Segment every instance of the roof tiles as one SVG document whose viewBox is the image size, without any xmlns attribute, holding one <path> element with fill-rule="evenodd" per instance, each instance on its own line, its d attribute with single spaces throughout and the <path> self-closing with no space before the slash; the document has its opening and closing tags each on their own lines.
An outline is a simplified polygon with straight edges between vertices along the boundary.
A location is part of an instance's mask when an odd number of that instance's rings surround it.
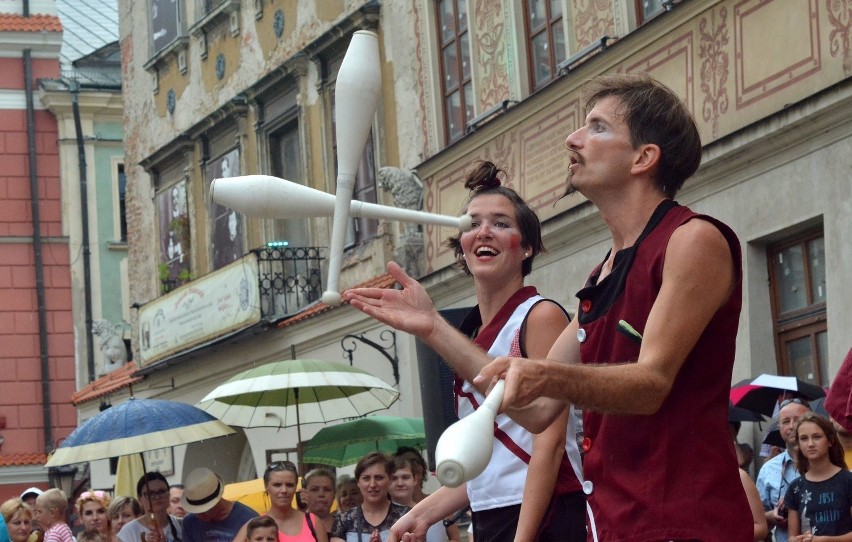
<svg viewBox="0 0 852 542">
<path fill-rule="evenodd" d="M 335 308 L 320 301 L 319 303 L 303 311 L 292 317 L 282 321 L 276 326 L 279 328 L 284 328 L 317 316 Z M 385 274 L 366 281 L 353 287 L 354 288 L 390 288 L 394 285 L 395 281 L 390 275 Z"/>
<path fill-rule="evenodd" d="M 0 32 L 61 32 L 63 28 L 59 17 L 52 15 L 34 15 L 27 17 L 18 14 L 0 13 Z"/>
<path fill-rule="evenodd" d="M 12 466 L 35 465 L 42 465 L 46 462 L 47 458 L 46 454 L 41 452 L 31 452 L 29 453 L 7 454 L 0 454 L 0 466 Z"/>
<path fill-rule="evenodd" d="M 87 386 L 71 395 L 71 400 L 72 404 L 76 405 L 102 397 L 129 386 L 134 383 L 140 381 L 143 377 L 133 375 L 139 370 L 135 363 L 131 361 L 110 373 L 92 382 Z"/>
</svg>

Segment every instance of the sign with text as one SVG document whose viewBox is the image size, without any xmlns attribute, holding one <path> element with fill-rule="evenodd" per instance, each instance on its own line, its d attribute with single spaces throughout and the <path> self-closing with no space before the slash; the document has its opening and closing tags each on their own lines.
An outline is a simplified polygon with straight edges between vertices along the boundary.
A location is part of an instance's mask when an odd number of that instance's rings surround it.
<svg viewBox="0 0 852 542">
<path fill-rule="evenodd" d="M 182 286 L 140 308 L 138 318 L 140 354 L 142 367 L 234 331 L 248 327 L 260 320 L 259 286 L 257 257 L 253 252 L 243 258 L 223 268 Z"/>
</svg>

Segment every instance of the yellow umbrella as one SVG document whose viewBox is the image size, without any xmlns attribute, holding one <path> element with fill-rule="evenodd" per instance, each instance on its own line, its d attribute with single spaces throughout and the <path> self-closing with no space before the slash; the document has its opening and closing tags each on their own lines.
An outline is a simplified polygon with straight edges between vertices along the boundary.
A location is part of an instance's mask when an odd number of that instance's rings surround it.
<svg viewBox="0 0 852 542">
<path fill-rule="evenodd" d="M 223 498 L 228 500 L 240 502 L 251 508 L 260 514 L 265 514 L 270 507 L 270 501 L 265 489 L 264 483 L 262 477 L 249 481 L 226 484 L 223 493 Z"/>
<path fill-rule="evenodd" d="M 260 514 L 264 514 L 269 510 L 271 503 L 268 495 L 265 490 L 265 486 L 262 477 L 249 481 L 226 484 L 223 491 L 223 498 L 228 500 L 240 502 L 251 508 Z M 302 488 L 302 481 L 300 477 L 297 483 L 297 491 Z M 332 504 L 332 512 L 336 511 L 337 505 L 336 500 Z M 291 506 L 296 507 L 295 495 Z"/>
<path fill-rule="evenodd" d="M 115 481 L 114 496 L 131 496 L 137 499 L 136 486 L 137 482 L 144 473 L 144 469 L 141 454 L 138 453 L 134 454 L 119 456 L 117 464 Z"/>
</svg>

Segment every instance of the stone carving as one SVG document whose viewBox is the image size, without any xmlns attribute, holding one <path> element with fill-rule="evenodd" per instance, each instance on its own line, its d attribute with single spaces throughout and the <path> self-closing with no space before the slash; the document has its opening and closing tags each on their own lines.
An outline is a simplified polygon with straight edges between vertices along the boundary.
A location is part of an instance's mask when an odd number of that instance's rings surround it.
<svg viewBox="0 0 852 542">
<path fill-rule="evenodd" d="M 378 183 L 381 188 L 392 195 L 394 207 L 416 210 L 422 210 L 423 186 L 421 181 L 414 170 L 407 171 L 394 167 L 381 167 L 378 172 Z M 421 263 L 423 255 L 423 232 L 422 225 L 406 223 L 403 226 L 400 242 L 395 250 L 395 259 L 409 275 L 415 278 L 421 276 Z"/>
<path fill-rule="evenodd" d="M 103 366 L 99 374 L 104 375 L 109 373 L 124 365 L 128 359 L 127 349 L 121 335 L 118 331 L 122 324 L 113 325 L 110 321 L 105 320 L 94 320 L 92 327 L 92 333 L 98 340 L 98 346 L 103 358 Z"/>
</svg>

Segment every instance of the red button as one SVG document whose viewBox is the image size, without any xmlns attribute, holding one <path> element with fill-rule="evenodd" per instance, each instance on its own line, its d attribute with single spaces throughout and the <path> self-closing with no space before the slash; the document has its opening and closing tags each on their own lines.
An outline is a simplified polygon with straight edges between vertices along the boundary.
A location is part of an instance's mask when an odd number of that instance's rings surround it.
<svg viewBox="0 0 852 542">
<path fill-rule="evenodd" d="M 585 299 L 587 300 L 582 300 L 581 305 L 581 309 L 582 311 L 587 313 L 591 310 L 592 306 L 592 304 L 591 300 Z"/>
<path fill-rule="evenodd" d="M 588 452 L 590 449 L 592 445 L 592 441 L 589 437 L 585 437 L 582 442 L 582 448 L 584 452 Z"/>
</svg>

